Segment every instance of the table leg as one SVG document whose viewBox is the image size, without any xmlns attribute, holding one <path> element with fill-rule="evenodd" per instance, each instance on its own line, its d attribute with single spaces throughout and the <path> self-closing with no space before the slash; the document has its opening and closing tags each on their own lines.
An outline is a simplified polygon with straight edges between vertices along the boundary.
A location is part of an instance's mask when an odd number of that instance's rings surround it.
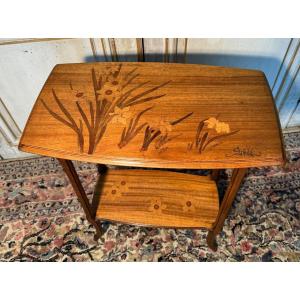
<svg viewBox="0 0 300 300">
<path fill-rule="evenodd" d="M 101 231 L 100 227 L 96 221 L 95 218 L 95 212 L 93 212 L 89 203 L 89 201 L 83 188 L 77 173 L 71 160 L 59 159 L 58 159 L 70 181 L 75 192 L 81 204 L 86 216 L 87 220 L 94 226 L 96 230 L 96 235 L 95 233 L 94 239 L 97 240 L 99 239 L 101 235 Z"/>
<path fill-rule="evenodd" d="M 207 243 L 209 247 L 210 248 L 215 251 L 216 251 L 218 246 L 216 242 L 216 236 L 222 229 L 225 219 L 226 219 L 234 199 L 238 191 L 244 177 L 247 171 L 247 168 L 241 168 L 239 169 L 235 169 L 233 170 L 231 180 L 221 203 L 219 213 L 213 228 L 209 231 L 207 238 Z"/>
<path fill-rule="evenodd" d="M 212 180 L 213 180 L 217 182 L 219 178 L 221 170 L 222 169 L 213 169 L 211 172 L 210 176 Z"/>
<path fill-rule="evenodd" d="M 97 168 L 98 172 L 99 175 L 103 175 L 107 172 L 108 168 L 106 165 L 102 164 L 97 164 Z"/>
</svg>

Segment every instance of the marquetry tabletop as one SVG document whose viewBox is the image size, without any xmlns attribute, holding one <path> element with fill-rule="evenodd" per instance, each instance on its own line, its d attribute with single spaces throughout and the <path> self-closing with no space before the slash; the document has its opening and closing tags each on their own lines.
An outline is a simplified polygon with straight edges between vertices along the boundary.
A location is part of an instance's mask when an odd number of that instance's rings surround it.
<svg viewBox="0 0 300 300">
<path fill-rule="evenodd" d="M 258 71 L 200 65 L 149 63 L 84 63 L 82 64 L 63 64 L 55 66 L 40 93 L 29 118 L 20 143 L 20 149 L 28 152 L 62 158 L 73 159 L 106 164 L 168 168 L 222 168 L 251 167 L 282 164 L 283 155 L 280 129 L 271 93 L 263 73 Z"/>
</svg>

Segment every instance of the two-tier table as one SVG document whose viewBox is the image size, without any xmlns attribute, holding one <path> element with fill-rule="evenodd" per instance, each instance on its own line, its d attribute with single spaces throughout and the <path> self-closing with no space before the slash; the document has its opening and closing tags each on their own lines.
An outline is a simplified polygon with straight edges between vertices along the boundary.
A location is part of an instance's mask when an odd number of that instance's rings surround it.
<svg viewBox="0 0 300 300">
<path fill-rule="evenodd" d="M 152 63 L 84 63 L 55 65 L 37 99 L 26 125 L 19 146 L 22 151 L 58 158 L 69 178 L 88 219 L 96 228 L 98 238 L 101 232 L 98 220 L 107 220 L 151 226 L 181 228 L 207 228 L 209 232 L 207 241 L 210 248 L 217 250 L 216 237 L 221 229 L 248 167 L 255 167 L 279 165 L 285 161 L 279 122 L 271 93 L 264 74 L 258 71 L 199 65 Z M 88 200 L 71 160 L 99 163 L 99 177 L 91 204 Z M 217 185 L 219 169 L 233 168 L 231 180 L 223 198 L 219 199 Z M 210 176 L 200 176 L 154 169 L 212 169 Z M 106 165 L 137 167 L 144 168 L 105 168 Z"/>
</svg>

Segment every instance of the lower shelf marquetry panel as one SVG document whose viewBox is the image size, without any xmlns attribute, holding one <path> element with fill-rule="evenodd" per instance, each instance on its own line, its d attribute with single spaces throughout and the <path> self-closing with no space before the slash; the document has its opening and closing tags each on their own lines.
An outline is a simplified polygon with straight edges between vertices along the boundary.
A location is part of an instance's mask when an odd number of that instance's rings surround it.
<svg viewBox="0 0 300 300">
<path fill-rule="evenodd" d="M 209 177 L 155 170 L 118 169 L 120 170 L 108 170 L 106 174 L 100 176 L 97 185 L 95 189 L 93 203 L 99 202 L 97 212 L 97 218 L 104 220 L 119 221 L 119 222 L 160 227 L 201 228 L 211 228 L 216 219 L 219 208 L 219 199 L 216 184 Z"/>
</svg>

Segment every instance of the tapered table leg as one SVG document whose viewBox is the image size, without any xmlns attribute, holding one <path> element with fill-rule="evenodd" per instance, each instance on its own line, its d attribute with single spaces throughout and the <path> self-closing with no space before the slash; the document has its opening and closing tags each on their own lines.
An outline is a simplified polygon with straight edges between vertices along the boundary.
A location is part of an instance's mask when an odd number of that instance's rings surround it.
<svg viewBox="0 0 300 300">
<path fill-rule="evenodd" d="M 70 181 L 75 192 L 81 204 L 86 216 L 88 221 L 94 226 L 96 230 L 96 235 L 95 233 L 94 239 L 97 240 L 99 239 L 101 235 L 101 231 L 100 227 L 96 221 L 95 218 L 95 212 L 93 212 L 89 203 L 89 201 L 83 188 L 77 173 L 71 160 L 59 159 L 58 159 Z"/>
<path fill-rule="evenodd" d="M 247 171 L 247 168 L 242 168 L 238 169 L 234 169 L 232 175 L 231 180 L 228 187 L 226 191 L 220 207 L 219 213 L 213 228 L 209 231 L 207 238 L 207 243 L 210 248 L 215 251 L 217 250 L 216 236 L 222 229 L 224 222 L 228 215 L 230 209 L 232 205 L 234 199 L 238 191 L 244 177 Z"/>
</svg>

